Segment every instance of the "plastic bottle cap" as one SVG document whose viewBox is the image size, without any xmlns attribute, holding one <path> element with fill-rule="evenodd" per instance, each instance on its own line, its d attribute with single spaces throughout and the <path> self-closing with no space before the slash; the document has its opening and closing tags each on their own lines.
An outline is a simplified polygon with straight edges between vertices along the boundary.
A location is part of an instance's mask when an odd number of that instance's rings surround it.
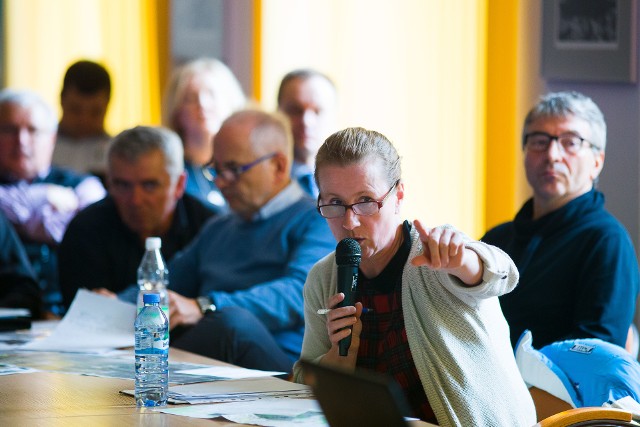
<svg viewBox="0 0 640 427">
<path fill-rule="evenodd" d="M 161 247 L 161 238 L 157 237 L 147 237 L 145 243 L 145 247 L 147 251 L 152 250 L 160 249 Z"/>
<path fill-rule="evenodd" d="M 155 303 L 159 303 L 160 301 L 160 295 L 157 293 L 145 293 L 147 294 L 143 294 L 143 303 L 148 304 Z"/>
</svg>

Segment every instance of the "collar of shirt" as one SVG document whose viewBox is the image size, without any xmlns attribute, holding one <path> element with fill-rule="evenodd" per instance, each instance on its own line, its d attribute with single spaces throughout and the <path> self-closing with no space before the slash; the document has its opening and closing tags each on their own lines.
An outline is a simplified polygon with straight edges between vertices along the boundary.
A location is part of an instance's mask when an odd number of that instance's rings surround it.
<svg viewBox="0 0 640 427">
<path fill-rule="evenodd" d="M 298 201 L 307 194 L 304 191 L 297 181 L 293 180 L 286 187 L 270 200 L 253 216 L 252 220 L 254 221 L 262 219 L 266 219 L 286 209 Z"/>
<path fill-rule="evenodd" d="M 44 181 L 51 172 L 51 167 L 48 167 L 38 173 L 37 176 L 34 180 L 39 180 Z"/>
</svg>

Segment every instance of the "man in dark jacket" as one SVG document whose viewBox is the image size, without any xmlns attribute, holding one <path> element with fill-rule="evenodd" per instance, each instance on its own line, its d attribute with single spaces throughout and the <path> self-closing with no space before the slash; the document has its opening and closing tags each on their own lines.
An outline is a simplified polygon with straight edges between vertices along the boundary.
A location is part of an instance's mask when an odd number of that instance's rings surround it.
<svg viewBox="0 0 640 427">
<path fill-rule="evenodd" d="M 32 317 L 37 318 L 41 315 L 41 302 L 40 291 L 37 285 L 35 275 L 21 242 L 7 218 L 0 211 L 0 308 L 26 308 L 30 310 Z"/>
<path fill-rule="evenodd" d="M 635 251 L 627 230 L 604 208 L 604 195 L 594 188 L 605 158 L 606 126 L 602 112 L 590 98 L 574 91 L 547 94 L 528 114 L 524 123 L 523 139 L 524 161 L 527 179 L 533 191 L 533 197 L 525 203 L 513 221 L 498 226 L 486 233 L 482 240 L 500 247 L 512 257 L 520 272 L 520 283 L 513 292 L 500 297 L 501 306 L 510 327 L 513 347 L 525 329 L 532 330 L 534 346 L 540 348 L 557 341 L 580 338 L 598 338 L 624 347 L 634 314 L 639 286 L 639 274 Z"/>
<path fill-rule="evenodd" d="M 122 299 L 134 302 L 137 294 L 137 268 L 144 253 L 144 244 L 147 237 L 156 236 L 162 239 L 162 254 L 166 261 L 188 244 L 208 219 L 214 215 L 211 209 L 196 199 L 184 194 L 186 175 L 184 171 L 183 150 L 179 137 L 173 132 L 164 128 L 139 126 L 122 132 L 111 141 L 108 153 L 107 177 L 109 186 L 109 196 L 85 209 L 70 223 L 59 249 L 60 281 L 65 304 L 69 306 L 79 288 L 93 289 L 104 294 L 117 294 Z"/>
</svg>

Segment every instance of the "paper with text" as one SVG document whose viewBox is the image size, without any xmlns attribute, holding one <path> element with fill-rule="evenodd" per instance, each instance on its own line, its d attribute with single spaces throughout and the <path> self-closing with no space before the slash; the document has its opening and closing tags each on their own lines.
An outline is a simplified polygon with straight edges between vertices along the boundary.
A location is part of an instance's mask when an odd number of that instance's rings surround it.
<svg viewBox="0 0 640 427">
<path fill-rule="evenodd" d="M 115 298 L 106 297 L 80 288 L 67 313 L 50 335 L 42 339 L 35 339 L 20 348 L 27 350 L 60 351 L 103 351 L 123 347 L 130 347 L 134 345 L 134 330 L 133 325 L 136 314 L 136 305 L 121 301 Z"/>
<path fill-rule="evenodd" d="M 222 417 L 237 423 L 282 427 L 300 425 L 307 427 L 327 427 L 328 425 L 316 400 L 311 399 L 266 398 L 258 401 L 246 401 L 225 403 L 183 406 L 160 409 L 161 412 L 183 416 L 208 419 Z"/>
</svg>

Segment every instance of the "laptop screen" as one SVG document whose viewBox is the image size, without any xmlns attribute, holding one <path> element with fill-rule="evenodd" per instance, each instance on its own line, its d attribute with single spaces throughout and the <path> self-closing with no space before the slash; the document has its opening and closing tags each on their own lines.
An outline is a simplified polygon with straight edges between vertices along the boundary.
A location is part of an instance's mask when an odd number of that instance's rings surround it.
<svg viewBox="0 0 640 427">
<path fill-rule="evenodd" d="M 312 389 L 331 427 L 347 427 L 377 425 L 391 427 L 405 427 L 410 426 L 404 418 L 411 414 L 410 410 L 400 386 L 391 378 L 382 374 L 371 372 L 358 371 L 350 373 L 304 360 L 300 360 L 304 375 L 305 381 Z"/>
</svg>

